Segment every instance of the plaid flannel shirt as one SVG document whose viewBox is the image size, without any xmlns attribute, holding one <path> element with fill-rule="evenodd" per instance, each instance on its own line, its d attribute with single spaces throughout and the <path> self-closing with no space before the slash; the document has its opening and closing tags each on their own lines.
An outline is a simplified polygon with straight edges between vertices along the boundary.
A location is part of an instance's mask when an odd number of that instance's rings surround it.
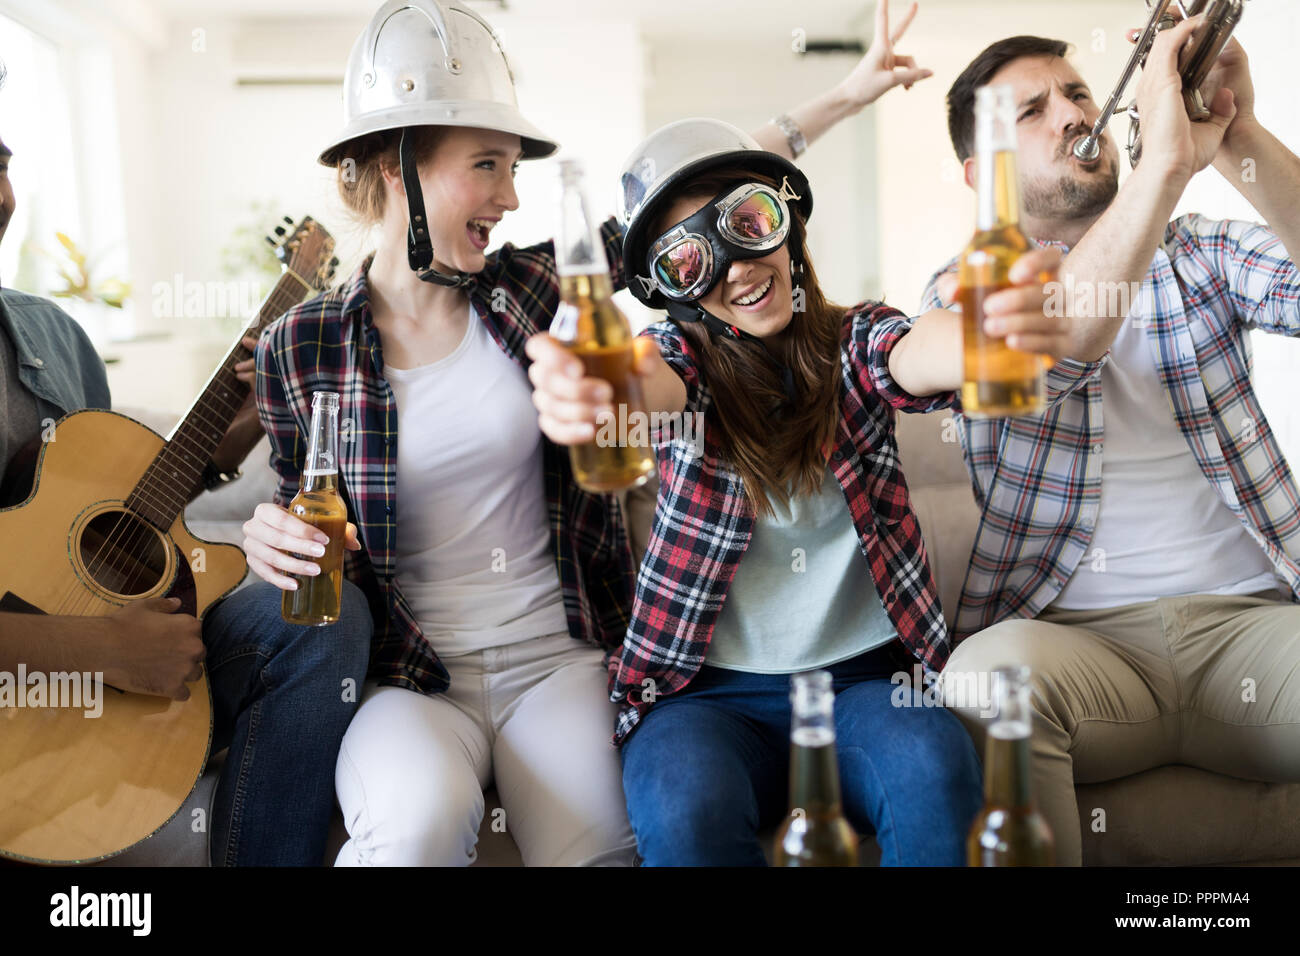
<svg viewBox="0 0 1300 956">
<path fill-rule="evenodd" d="M 1300 273 L 1274 233 L 1260 225 L 1188 215 L 1170 222 L 1127 320 L 1142 323 L 1174 418 L 1205 477 L 1267 555 L 1296 600 L 1300 593 L 1300 493 L 1250 383 L 1251 345 L 1248 332 L 1254 328 L 1290 336 L 1300 336 Z M 1104 435 L 1100 372 L 1105 356 L 1096 363 L 1062 361 L 1048 373 L 1049 408 L 1041 415 L 1015 419 L 974 420 L 961 415 L 956 401 L 945 402 L 957 409 L 958 429 L 981 517 L 954 627 L 955 641 L 1010 617 L 1033 617 L 1052 602 L 1078 566 L 1089 545 L 1100 508 Z M 880 349 L 886 352 L 910 324 L 903 320 L 881 329 Z M 923 309 L 938 308 L 937 278 L 954 267 L 955 259 L 934 275 L 924 294 Z"/>
<path fill-rule="evenodd" d="M 357 524 L 361 551 L 345 552 L 345 575 L 365 592 L 375 624 L 369 675 L 382 683 L 430 693 L 447 688 L 449 676 L 422 632 L 396 582 L 397 410 L 393 394 L 384 376 L 381 343 L 368 306 L 367 260 L 348 282 L 289 311 L 268 328 L 256 348 L 257 411 L 271 442 L 270 462 L 279 477 L 275 503 L 285 506 L 298 491 L 314 390 L 340 393 L 339 480 L 350 518 Z M 632 554 L 616 496 L 586 494 L 573 481 L 568 450 L 544 440 L 544 482 L 552 546 L 571 635 L 608 650 L 619 645 L 627 628 L 633 581 Z M 552 241 L 520 249 L 509 243 L 487 257 L 487 264 L 468 291 L 471 303 L 500 348 L 525 370 L 530 363 L 523 351 L 528 336 L 549 328 L 560 298 Z M 621 231 L 612 219 L 601 227 L 615 288 L 622 288 Z"/>
<path fill-rule="evenodd" d="M 613 742 L 619 746 L 658 697 L 686 687 L 704 662 L 713 628 L 751 536 L 755 517 L 739 476 L 720 451 L 711 421 L 712 397 L 693 352 L 678 328 L 669 322 L 659 322 L 644 330 L 687 386 L 686 414 L 699 414 L 704 424 L 703 454 L 696 457 L 692 444 L 679 432 L 654 434 L 660 481 L 652 531 L 637 579 L 632 619 L 621 653 L 609 660 L 611 699 L 621 704 Z M 829 463 L 844 493 L 878 594 L 903 644 L 927 669 L 940 670 L 950 653 L 946 630 L 919 527 L 900 468 L 894 433 L 894 408 L 919 411 L 929 404 L 917 399 L 887 403 L 878 395 L 880 364 L 869 348 L 869 335 L 875 324 L 902 319 L 899 312 L 881 303 L 864 303 L 846 312 L 841 339 L 841 414 Z"/>
</svg>

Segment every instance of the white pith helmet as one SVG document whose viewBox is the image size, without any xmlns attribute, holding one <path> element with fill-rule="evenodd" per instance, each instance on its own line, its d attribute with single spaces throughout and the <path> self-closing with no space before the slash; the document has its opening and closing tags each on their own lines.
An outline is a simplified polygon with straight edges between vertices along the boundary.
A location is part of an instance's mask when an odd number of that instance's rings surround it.
<svg viewBox="0 0 1300 956">
<path fill-rule="evenodd" d="M 540 158 L 554 153 L 559 146 L 524 118 L 518 109 L 513 77 L 502 46 L 491 26 L 476 13 L 453 0 L 388 0 L 374 15 L 353 46 L 344 79 L 344 127 L 318 156 L 322 165 L 335 166 L 345 157 L 345 144 L 368 133 L 414 126 L 436 125 L 482 128 L 520 135 L 524 158 Z"/>
</svg>

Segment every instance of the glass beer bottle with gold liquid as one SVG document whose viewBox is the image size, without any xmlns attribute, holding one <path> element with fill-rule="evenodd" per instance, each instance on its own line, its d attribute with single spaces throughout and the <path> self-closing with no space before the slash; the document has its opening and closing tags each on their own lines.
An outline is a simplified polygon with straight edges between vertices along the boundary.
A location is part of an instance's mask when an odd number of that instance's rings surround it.
<svg viewBox="0 0 1300 956">
<path fill-rule="evenodd" d="M 655 460 L 649 444 L 649 426 L 639 377 L 634 374 L 634 337 L 627 319 L 613 302 L 613 290 L 600 233 L 588 213 L 581 166 L 573 160 L 560 162 L 561 191 L 560 218 L 555 251 L 561 290 L 561 303 L 550 332 L 582 361 L 587 376 L 602 379 L 612 386 L 613 421 L 597 425 L 596 439 L 589 443 L 570 446 L 571 462 L 577 484 L 587 491 L 602 493 L 616 492 L 641 485 L 655 472 Z"/>
<path fill-rule="evenodd" d="M 1008 866 L 1051 866 L 1054 861 L 1054 841 L 1046 822 L 1033 804 L 1030 781 L 1030 754 L 1031 718 L 1028 687 L 1030 672 L 1027 666 L 997 668 L 992 672 L 995 714 L 988 732 L 984 765 L 985 805 L 972 824 L 967 845 L 969 865 L 983 867 Z"/>
<path fill-rule="evenodd" d="M 792 719 L 790 781 L 791 811 L 775 838 L 774 864 L 778 866 L 856 866 L 858 861 L 858 838 L 842 811 L 838 771 L 831 674 L 825 669 L 791 675 Z"/>
<path fill-rule="evenodd" d="M 1003 337 L 984 333 L 984 298 L 1011 285 L 1008 275 L 1014 262 L 1031 247 L 1020 227 L 1021 210 L 1016 158 L 1016 114 L 1014 96 L 1010 85 L 983 86 L 976 90 L 975 125 L 977 192 L 976 233 L 958 260 L 958 298 L 963 318 L 963 383 L 961 389 L 962 412 L 977 417 L 1011 416 L 1037 413 L 1044 405 L 1044 361 L 1041 355 L 1011 349 Z"/>
<path fill-rule="evenodd" d="M 340 617 L 344 546 L 347 518 L 346 507 L 338 491 L 338 472 L 337 467 L 339 394 L 330 392 L 314 392 L 312 400 L 312 417 L 306 457 L 301 475 L 300 490 L 288 507 L 290 514 L 324 532 L 329 538 L 322 556 L 294 554 L 299 559 L 316 562 L 321 569 L 318 575 L 290 575 L 298 584 L 297 590 L 284 590 L 282 598 L 282 617 L 290 623 L 306 625 L 327 625 L 336 622 Z"/>
</svg>

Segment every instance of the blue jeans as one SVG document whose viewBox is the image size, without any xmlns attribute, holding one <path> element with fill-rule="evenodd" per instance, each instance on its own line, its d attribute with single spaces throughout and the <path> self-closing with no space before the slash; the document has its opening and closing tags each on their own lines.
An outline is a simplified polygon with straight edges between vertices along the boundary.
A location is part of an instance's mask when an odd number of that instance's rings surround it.
<svg viewBox="0 0 1300 956">
<path fill-rule="evenodd" d="M 343 581 L 341 620 L 327 627 L 292 626 L 281 617 L 281 590 L 259 580 L 224 599 L 204 616 L 203 631 L 214 710 L 213 752 L 229 747 L 214 798 L 211 823 L 211 857 L 213 865 L 322 865 L 333 807 L 335 766 L 341 739 L 357 707 L 369 659 L 372 618 L 362 591 L 348 580 Z"/>
<path fill-rule="evenodd" d="M 788 675 L 754 674 L 705 666 L 685 688 L 656 702 L 622 747 L 623 779 L 629 817 L 644 865 L 765 865 L 758 832 L 779 823 L 787 812 L 791 711 Z M 840 781 L 845 815 L 858 834 L 874 832 L 882 852 L 881 865 L 965 865 L 965 835 L 982 804 L 981 769 L 972 741 L 956 717 L 944 708 L 920 706 L 920 691 L 907 691 L 914 707 L 893 706 L 890 694 L 905 692 L 888 678 L 902 667 L 895 648 L 887 646 L 831 666 Z"/>
</svg>

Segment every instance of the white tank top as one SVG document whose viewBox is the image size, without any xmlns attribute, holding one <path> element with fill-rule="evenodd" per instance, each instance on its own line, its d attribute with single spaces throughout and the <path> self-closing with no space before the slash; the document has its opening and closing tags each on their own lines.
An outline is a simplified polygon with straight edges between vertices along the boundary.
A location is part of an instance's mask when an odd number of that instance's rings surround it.
<svg viewBox="0 0 1300 956">
<path fill-rule="evenodd" d="M 543 482 L 542 439 L 526 373 L 498 347 L 471 306 L 465 336 L 454 352 L 437 362 L 411 369 L 383 368 L 397 404 L 396 578 L 425 636 L 440 656 L 453 657 L 568 629 L 552 547 Z"/>
</svg>

